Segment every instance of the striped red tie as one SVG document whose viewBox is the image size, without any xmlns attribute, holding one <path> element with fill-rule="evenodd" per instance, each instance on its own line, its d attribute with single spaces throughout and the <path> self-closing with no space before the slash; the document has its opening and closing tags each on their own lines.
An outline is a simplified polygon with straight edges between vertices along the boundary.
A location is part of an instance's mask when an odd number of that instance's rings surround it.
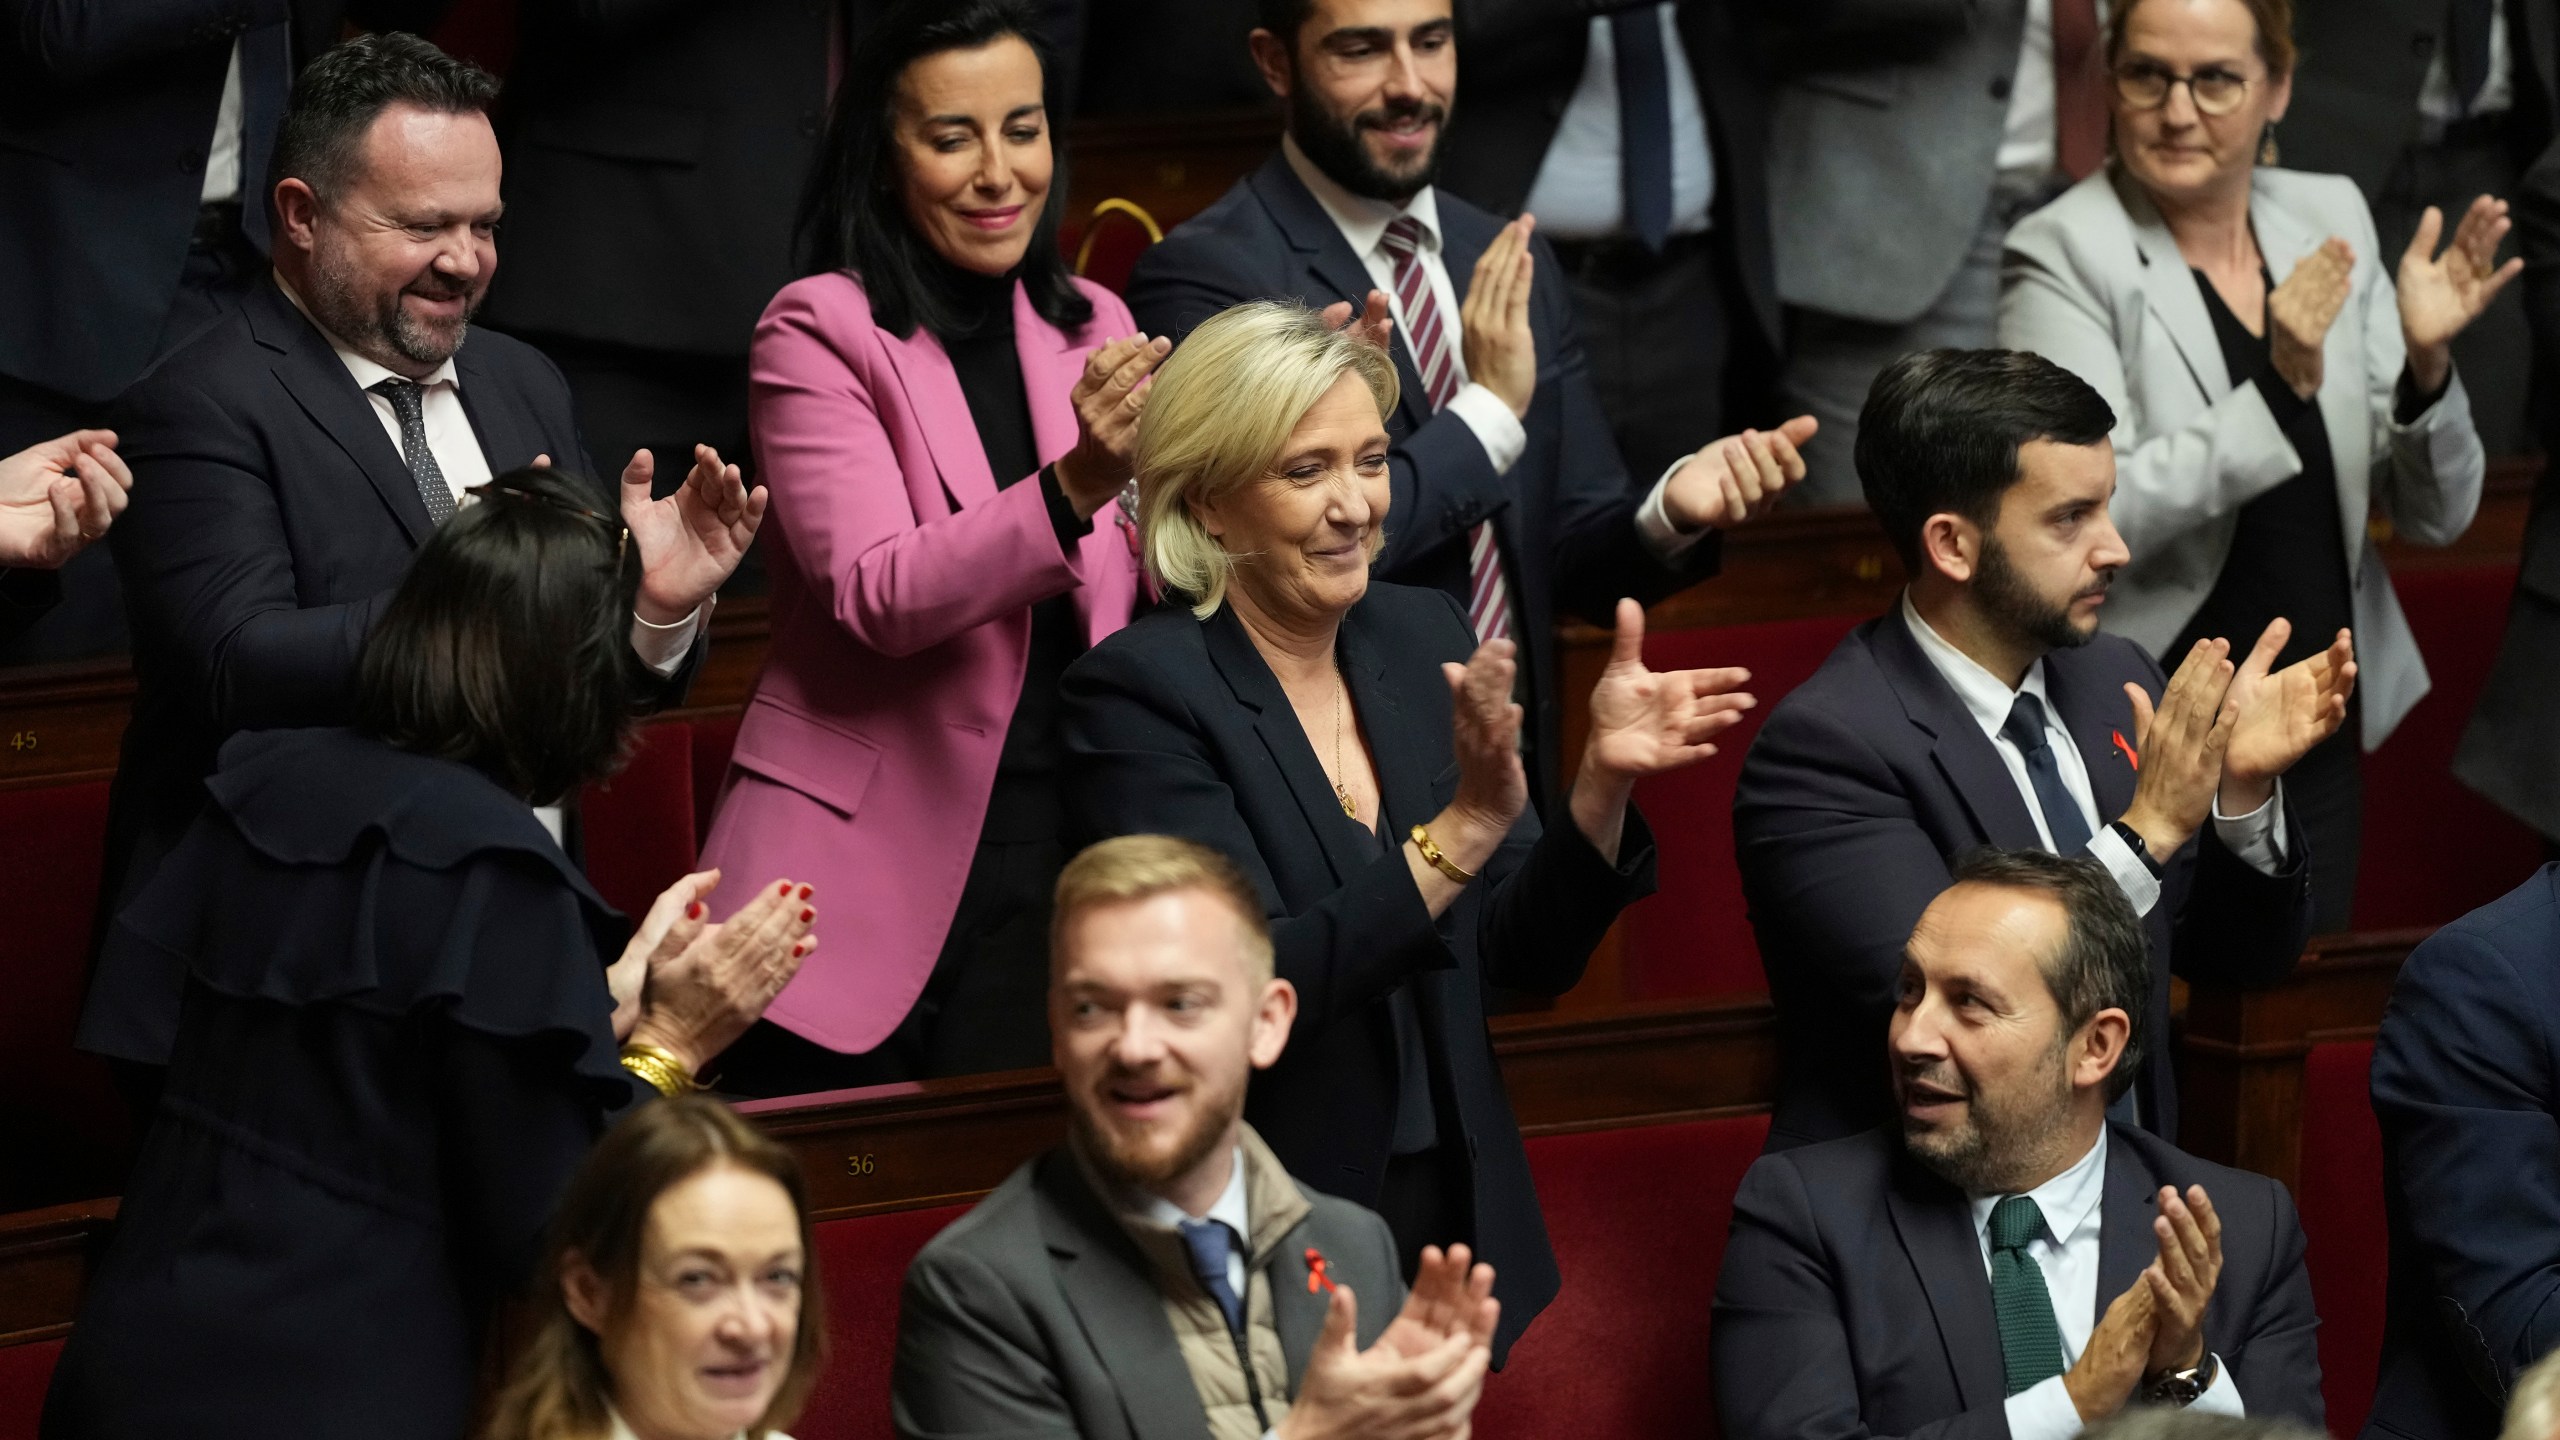
<svg viewBox="0 0 2560 1440">
<path fill-rule="evenodd" d="M 1460 387 L 1451 340 L 1419 254 L 1422 232 L 1420 222 L 1403 215 L 1389 224 L 1382 240 L 1393 261 L 1394 280 L 1407 338 L 1433 412 L 1443 409 Z M 1468 613 L 1479 641 L 1508 637 L 1510 622 L 1508 591 L 1493 525 L 1488 521 L 1473 526 L 1469 538 L 1470 595 Z"/>
</svg>

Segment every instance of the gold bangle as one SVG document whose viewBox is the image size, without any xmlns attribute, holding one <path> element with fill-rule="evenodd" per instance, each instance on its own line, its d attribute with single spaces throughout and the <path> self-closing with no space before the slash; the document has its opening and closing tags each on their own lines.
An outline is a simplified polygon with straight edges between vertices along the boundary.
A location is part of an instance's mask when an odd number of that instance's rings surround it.
<svg viewBox="0 0 2560 1440">
<path fill-rule="evenodd" d="M 622 1048 L 618 1059 L 621 1065 L 667 1098 L 674 1098 L 696 1088 L 694 1077 L 679 1059 L 661 1048 L 643 1043 L 629 1043 Z"/>
<path fill-rule="evenodd" d="M 1463 869 L 1447 858 L 1432 839 L 1424 825 L 1416 824 L 1411 828 L 1410 837 L 1424 861 L 1454 882 L 1464 885 L 1476 878 L 1474 873 Z"/>
</svg>

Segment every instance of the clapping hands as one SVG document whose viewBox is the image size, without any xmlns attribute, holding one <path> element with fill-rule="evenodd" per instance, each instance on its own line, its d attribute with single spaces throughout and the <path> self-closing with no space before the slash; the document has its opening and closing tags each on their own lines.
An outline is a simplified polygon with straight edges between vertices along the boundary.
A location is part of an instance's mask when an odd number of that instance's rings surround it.
<svg viewBox="0 0 2560 1440">
<path fill-rule="evenodd" d="M 2512 227 L 2506 202 L 2484 194 L 2476 198 L 2465 212 L 2449 245 L 2437 254 L 2445 220 L 2440 210 L 2428 207 L 2399 263 L 2397 277 L 2398 300 L 2411 375 L 2421 393 L 2431 394 L 2442 387 L 2451 369 L 2450 341 L 2478 317 L 2525 266 L 2521 256 L 2498 266 L 2495 253 Z"/>
<path fill-rule="evenodd" d="M 1589 735 L 1569 805 L 1577 824 L 1603 857 L 1615 864 L 1627 801 L 1636 780 L 1693 764 L 1718 753 L 1713 739 L 1740 721 L 1757 700 L 1739 688 L 1750 679 L 1747 669 L 1723 668 L 1654 672 L 1643 661 L 1644 613 L 1636 600 L 1619 600 L 1611 656 L 1591 696 Z"/>
<path fill-rule="evenodd" d="M 1367 1351 L 1357 1348 L 1357 1298 L 1349 1285 L 1333 1286 L 1322 1331 L 1310 1355 L 1298 1397 L 1275 1432 L 1283 1440 L 1362 1440 L 1386 1434 L 1418 1440 L 1464 1440 L 1490 1364 L 1490 1344 L 1500 1305 L 1491 1298 L 1492 1267 L 1471 1263 L 1467 1247 L 1454 1245 L 1447 1253 L 1427 1246 L 1413 1287 L 1400 1314 Z"/>
</svg>

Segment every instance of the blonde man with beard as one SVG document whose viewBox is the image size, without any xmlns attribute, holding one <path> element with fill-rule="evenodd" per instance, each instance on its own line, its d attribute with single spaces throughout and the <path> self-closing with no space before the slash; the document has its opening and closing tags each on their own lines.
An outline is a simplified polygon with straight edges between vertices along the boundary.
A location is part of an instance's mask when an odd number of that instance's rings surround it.
<svg viewBox="0 0 2560 1440">
<path fill-rule="evenodd" d="M 1242 1118 L 1247 1079 L 1280 1058 L 1297 1010 L 1295 988 L 1274 976 L 1270 933 L 1250 882 L 1218 853 L 1181 839 L 1135 834 L 1097 844 L 1070 862 L 1058 883 L 1052 933 L 1050 1028 L 1073 1123 L 1070 1141 L 1028 1163 L 922 1251 L 907 1274 L 892 1396 L 901 1437 L 1076 1435 L 1092 1440 L 1222 1440 L 1464 1436 L 1481 1390 L 1498 1313 L 1492 1271 L 1459 1246 L 1427 1249 L 1408 1293 L 1386 1224 L 1367 1209 L 1301 1188 Z"/>
</svg>

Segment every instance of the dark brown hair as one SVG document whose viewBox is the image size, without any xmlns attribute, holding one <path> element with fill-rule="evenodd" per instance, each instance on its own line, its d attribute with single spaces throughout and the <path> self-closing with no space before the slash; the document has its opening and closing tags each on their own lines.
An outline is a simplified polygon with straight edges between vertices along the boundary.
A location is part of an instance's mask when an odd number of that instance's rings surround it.
<svg viewBox="0 0 2560 1440">
<path fill-rule="evenodd" d="M 486 499 L 464 508 L 429 537 L 373 630 L 358 666 L 356 727 L 400 749 L 468 764 L 532 803 L 550 803 L 580 784 L 607 776 L 621 763 L 632 718 L 631 590 L 620 520 L 593 489 L 547 468 L 510 471 L 491 482 Z"/>
<path fill-rule="evenodd" d="M 1953 867 L 1951 882 L 2035 891 L 2051 897 L 2063 908 L 2068 926 L 2057 953 L 2037 957 L 2038 967 L 2062 1015 L 2062 1037 L 2073 1036 L 2104 1008 L 2118 1008 L 2129 1017 L 2126 1046 L 2107 1082 L 2106 1095 L 2112 1101 L 2131 1087 L 2145 1052 L 2152 983 L 2149 941 L 2121 887 L 2100 863 L 2084 855 L 2065 857 L 2039 850 L 1985 849 L 1968 852 Z"/>
<path fill-rule="evenodd" d="M 395 104 L 450 114 L 490 111 L 499 92 L 499 82 L 480 67 L 446 54 L 428 41 L 406 33 L 389 31 L 355 37 L 320 54 L 297 77 L 280 121 L 269 171 L 270 181 L 298 177 L 324 198 L 351 178 L 360 164 L 365 138 L 376 118 Z"/>
<path fill-rule="evenodd" d="M 606 1133 L 573 1177 L 550 1223 L 531 1336 L 494 1401 L 485 1440 L 582 1440 L 606 1433 L 611 1383 L 598 1338 L 570 1313 L 563 1288 L 564 1273 L 580 1263 L 594 1271 L 611 1291 L 613 1319 L 627 1316 L 637 1289 L 640 1258 L 649 1215 L 660 1196 L 706 1170 L 725 1165 L 772 1179 L 786 1191 L 798 1216 L 803 1269 L 798 1321 L 787 1373 L 766 1412 L 746 1433 L 754 1440 L 792 1423 L 813 1388 L 824 1357 L 824 1310 L 815 1269 L 816 1247 L 797 1159 L 718 1100 L 696 1093 L 649 1103 Z"/>
<path fill-rule="evenodd" d="M 2273 77 L 2290 75 L 2298 57 L 2292 34 L 2293 0 L 2239 0 L 2256 24 L 2256 52 Z M 2140 6 L 2141 0 L 2120 0 L 2107 22 L 2104 51 L 2107 64 L 2112 67 L 2122 55 L 2130 15 Z"/>
</svg>

